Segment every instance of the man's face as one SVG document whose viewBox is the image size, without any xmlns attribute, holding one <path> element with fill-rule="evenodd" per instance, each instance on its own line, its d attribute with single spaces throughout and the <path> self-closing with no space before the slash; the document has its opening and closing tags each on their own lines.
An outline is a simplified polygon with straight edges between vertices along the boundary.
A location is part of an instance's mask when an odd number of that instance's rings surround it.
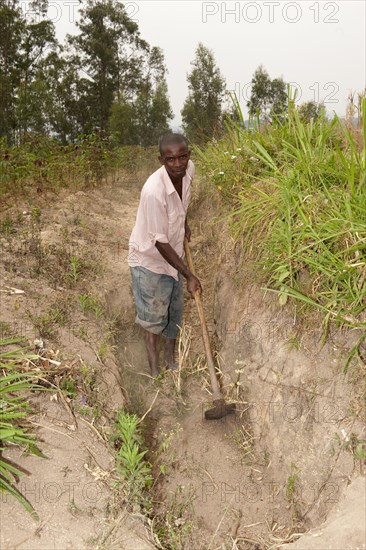
<svg viewBox="0 0 366 550">
<path fill-rule="evenodd" d="M 173 182 L 176 182 L 182 179 L 185 175 L 189 160 L 190 156 L 190 152 L 185 144 L 181 143 L 182 144 L 173 144 L 165 146 L 159 159 L 162 165 L 164 165 L 169 175 Z"/>
</svg>

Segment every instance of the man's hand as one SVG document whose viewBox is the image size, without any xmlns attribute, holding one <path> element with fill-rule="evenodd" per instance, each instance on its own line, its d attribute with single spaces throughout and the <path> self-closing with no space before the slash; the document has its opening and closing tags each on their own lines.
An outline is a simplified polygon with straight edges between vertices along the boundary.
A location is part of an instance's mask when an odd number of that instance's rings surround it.
<svg viewBox="0 0 366 550">
<path fill-rule="evenodd" d="M 191 294 L 191 298 L 194 299 L 196 291 L 197 292 L 202 293 L 202 289 L 201 284 L 199 280 L 196 276 L 191 273 L 187 278 L 187 289 L 190 293 Z"/>
<path fill-rule="evenodd" d="M 187 282 L 187 289 L 190 293 L 192 298 L 194 298 L 196 292 L 202 292 L 202 288 L 199 280 L 189 269 L 171 246 L 169 243 L 161 243 L 157 241 L 155 245 L 158 250 L 163 257 L 170 265 L 176 269 L 186 278 Z"/>
</svg>

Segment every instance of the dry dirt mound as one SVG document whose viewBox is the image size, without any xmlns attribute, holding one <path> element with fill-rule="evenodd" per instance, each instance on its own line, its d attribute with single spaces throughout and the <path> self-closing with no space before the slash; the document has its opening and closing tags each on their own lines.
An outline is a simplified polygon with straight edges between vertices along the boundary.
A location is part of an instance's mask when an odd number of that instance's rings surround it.
<svg viewBox="0 0 366 550">
<path fill-rule="evenodd" d="M 317 550 L 322 549 L 337 550 L 342 549 L 346 550 L 357 549 L 362 550 L 366 548 L 366 542 L 365 538 L 366 528 L 365 509 L 366 495 L 365 480 L 360 477 L 351 482 L 351 483 L 339 500 L 335 508 L 331 512 L 325 524 L 305 535 L 296 543 L 289 545 L 289 550 Z"/>
</svg>

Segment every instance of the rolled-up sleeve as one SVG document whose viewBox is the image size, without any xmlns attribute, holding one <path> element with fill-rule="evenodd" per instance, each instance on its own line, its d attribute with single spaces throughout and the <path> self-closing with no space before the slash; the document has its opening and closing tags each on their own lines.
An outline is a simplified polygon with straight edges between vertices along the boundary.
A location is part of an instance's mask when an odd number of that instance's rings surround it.
<svg viewBox="0 0 366 550">
<path fill-rule="evenodd" d="M 148 194 L 144 198 L 144 214 L 146 226 L 146 233 L 152 245 L 155 245 L 157 241 L 163 243 L 168 243 L 168 218 L 166 206 L 160 197 Z"/>
</svg>

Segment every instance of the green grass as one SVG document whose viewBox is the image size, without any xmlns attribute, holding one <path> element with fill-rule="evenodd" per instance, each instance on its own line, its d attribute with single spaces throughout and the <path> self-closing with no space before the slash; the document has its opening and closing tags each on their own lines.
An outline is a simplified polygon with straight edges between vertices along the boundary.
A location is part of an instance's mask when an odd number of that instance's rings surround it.
<svg viewBox="0 0 366 550">
<path fill-rule="evenodd" d="M 116 468 L 118 473 L 124 481 L 123 486 L 127 498 L 130 503 L 137 503 L 141 505 L 145 508 L 149 508 L 151 504 L 146 494 L 146 490 L 151 487 L 153 479 L 152 474 L 152 466 L 145 458 L 146 450 L 142 450 L 143 443 L 142 439 L 141 430 L 138 417 L 123 410 L 118 413 L 115 429 L 114 443 L 118 448 L 116 458 Z"/>
<path fill-rule="evenodd" d="M 40 338 L 50 339 L 55 337 L 56 335 L 57 328 L 66 325 L 69 319 L 69 305 L 66 301 L 64 302 L 59 301 L 59 304 L 53 304 L 45 313 L 38 315 L 31 315 L 28 311 L 28 314 Z"/>
<path fill-rule="evenodd" d="M 6 449 L 15 445 L 23 448 L 28 452 L 43 457 L 36 443 L 36 436 L 30 432 L 26 424 L 27 417 L 30 412 L 30 408 L 25 394 L 37 388 L 37 375 L 33 373 L 23 373 L 17 372 L 17 364 L 27 359 L 34 359 L 38 357 L 27 352 L 28 348 L 21 348 L 10 351 L 1 351 L 15 344 L 20 344 L 24 340 L 11 338 L 0 340 L 0 363 L 3 370 L 0 376 L 0 491 L 8 493 L 19 501 L 27 511 L 37 518 L 37 515 L 32 505 L 21 493 L 17 488 L 15 484 L 24 473 L 23 469 L 4 457 L 3 453 Z"/>
<path fill-rule="evenodd" d="M 98 300 L 95 296 L 88 294 L 79 294 L 78 298 L 80 306 L 83 312 L 87 313 L 88 312 L 92 313 L 97 320 L 101 317 L 103 313 L 103 309 Z"/>
<path fill-rule="evenodd" d="M 195 149 L 202 169 L 207 174 L 210 186 L 215 188 L 225 206 L 232 235 L 243 244 L 243 258 L 253 260 L 258 279 L 266 289 L 277 293 L 282 306 L 290 299 L 301 302 L 323 313 L 325 327 L 331 320 L 361 330 L 365 334 L 366 327 L 366 97 L 362 102 L 363 125 L 361 130 L 351 129 L 336 116 L 330 121 L 323 115 L 307 123 L 302 120 L 290 97 L 287 118 L 280 122 L 260 127 L 254 122 L 250 124 L 250 130 L 238 126 L 228 129 L 225 139 L 211 143 L 203 150 Z"/>
<path fill-rule="evenodd" d="M 44 190 L 48 189 L 56 191 L 64 187 L 76 188 L 93 185 L 99 185 L 101 178 L 114 170 L 120 163 L 118 150 L 111 150 L 109 143 L 95 135 L 83 136 L 77 144 L 72 144 L 65 146 L 45 136 L 38 135 L 29 139 L 20 146 L 8 146 L 5 139 L 0 140 L 0 147 L 4 153 L 0 161 L 0 195 L 23 192 L 28 189 L 39 189 Z M 37 222 L 40 220 L 40 213 L 35 212 L 32 219 Z"/>
<path fill-rule="evenodd" d="M 5 138 L 0 138 L 0 149 L 3 153 L 0 158 L 0 195 L 23 195 L 32 190 L 44 191 L 48 190 L 57 191 L 65 187 L 73 190 L 93 186 L 100 186 L 103 180 L 115 181 L 122 181 L 125 188 L 136 184 L 136 174 L 142 169 L 150 170 L 155 163 L 157 168 L 156 147 L 140 147 L 136 146 L 118 147 L 100 136 L 91 134 L 80 136 L 78 142 L 64 146 L 51 138 L 39 135 L 31 137 L 19 146 L 8 146 Z M 40 222 L 41 212 L 36 210 L 32 213 L 32 220 L 36 223 Z M 0 232 L 11 232 L 12 229 L 6 221 L 3 227 L 0 222 Z M 123 175 L 121 180 L 121 171 Z"/>
</svg>

